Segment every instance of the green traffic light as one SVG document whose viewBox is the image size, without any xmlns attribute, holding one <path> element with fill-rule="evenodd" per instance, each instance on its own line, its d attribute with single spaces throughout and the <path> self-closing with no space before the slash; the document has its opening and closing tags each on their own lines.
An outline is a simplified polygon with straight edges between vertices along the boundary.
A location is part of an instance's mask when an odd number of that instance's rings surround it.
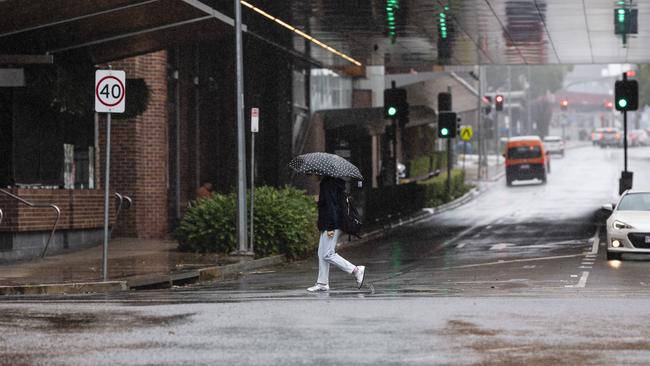
<svg viewBox="0 0 650 366">
<path fill-rule="evenodd" d="M 388 115 L 391 116 L 395 116 L 397 113 L 397 108 L 393 107 L 389 107 L 388 110 Z"/>
<path fill-rule="evenodd" d="M 619 99 L 618 102 L 617 102 L 620 108 L 624 108 L 626 107 L 628 103 L 626 99 Z"/>
<path fill-rule="evenodd" d="M 442 128 L 441 131 L 441 135 L 444 136 L 448 136 L 449 134 L 449 130 L 446 128 Z"/>
</svg>

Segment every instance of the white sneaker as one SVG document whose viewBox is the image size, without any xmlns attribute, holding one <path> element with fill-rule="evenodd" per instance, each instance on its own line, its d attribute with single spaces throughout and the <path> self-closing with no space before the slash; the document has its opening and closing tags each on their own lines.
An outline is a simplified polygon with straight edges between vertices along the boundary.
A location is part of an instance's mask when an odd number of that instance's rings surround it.
<svg viewBox="0 0 650 366">
<path fill-rule="evenodd" d="M 313 286 L 308 288 L 307 291 L 312 292 L 325 292 L 329 291 L 329 285 L 325 285 L 317 283 Z"/>
<path fill-rule="evenodd" d="M 362 285 L 363 286 L 365 271 L 365 266 L 357 266 L 357 270 L 355 274 L 355 276 L 358 288 L 361 289 Z"/>
</svg>

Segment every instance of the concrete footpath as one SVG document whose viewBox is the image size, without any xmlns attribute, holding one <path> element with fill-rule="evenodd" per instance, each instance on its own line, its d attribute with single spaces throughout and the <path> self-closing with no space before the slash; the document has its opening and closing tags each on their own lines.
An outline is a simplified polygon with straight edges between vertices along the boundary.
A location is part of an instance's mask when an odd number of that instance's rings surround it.
<svg viewBox="0 0 650 366">
<path fill-rule="evenodd" d="M 236 276 L 242 272 L 286 262 L 285 256 L 275 256 L 255 260 L 249 257 L 237 257 L 215 254 L 199 254 L 178 252 L 176 241 L 127 238 L 117 238 L 109 241 L 108 282 L 102 282 L 102 245 L 78 251 L 56 255 L 37 260 L 0 265 L 0 295 L 25 294 L 62 294 L 125 291 L 130 289 L 161 288 L 203 281 L 221 279 Z"/>
</svg>

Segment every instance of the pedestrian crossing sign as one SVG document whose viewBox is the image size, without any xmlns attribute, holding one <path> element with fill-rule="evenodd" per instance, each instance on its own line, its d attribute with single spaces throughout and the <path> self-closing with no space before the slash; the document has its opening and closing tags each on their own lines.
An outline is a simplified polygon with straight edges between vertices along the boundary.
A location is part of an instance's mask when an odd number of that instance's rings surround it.
<svg viewBox="0 0 650 366">
<path fill-rule="evenodd" d="M 469 141 L 473 136 L 473 131 L 471 126 L 465 126 L 461 128 L 461 131 L 460 136 L 463 141 Z"/>
</svg>

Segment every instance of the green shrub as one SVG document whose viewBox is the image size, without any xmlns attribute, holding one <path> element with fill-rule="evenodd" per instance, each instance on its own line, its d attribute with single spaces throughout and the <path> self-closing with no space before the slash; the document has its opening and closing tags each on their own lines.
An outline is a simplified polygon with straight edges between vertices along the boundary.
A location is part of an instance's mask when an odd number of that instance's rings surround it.
<svg viewBox="0 0 650 366">
<path fill-rule="evenodd" d="M 418 182 L 424 189 L 425 203 L 424 202 L 425 207 L 435 207 L 448 202 L 465 194 L 471 187 L 465 184 L 464 179 L 464 171 L 461 169 L 453 169 L 451 177 L 451 194 L 448 194 L 447 189 L 447 173 L 445 172 L 436 177 Z"/>
<path fill-rule="evenodd" d="M 407 165 L 408 177 L 413 178 L 423 176 L 427 174 L 431 171 L 435 171 L 437 169 L 444 170 L 446 169 L 447 153 L 443 151 L 444 152 L 435 152 L 429 155 L 419 157 L 409 161 L 405 164 Z"/>
<path fill-rule="evenodd" d="M 271 187 L 260 187 L 255 190 L 254 228 L 255 234 L 255 254 L 259 257 L 277 254 L 286 254 L 288 258 L 299 258 L 311 253 L 317 247 L 318 233 L 316 227 L 317 211 L 313 199 L 300 190 L 288 187 L 279 189 Z M 183 251 L 228 253 L 236 249 L 236 194 L 215 194 L 210 198 L 197 201 L 188 210 L 174 234 L 179 242 L 179 250 Z"/>
</svg>

